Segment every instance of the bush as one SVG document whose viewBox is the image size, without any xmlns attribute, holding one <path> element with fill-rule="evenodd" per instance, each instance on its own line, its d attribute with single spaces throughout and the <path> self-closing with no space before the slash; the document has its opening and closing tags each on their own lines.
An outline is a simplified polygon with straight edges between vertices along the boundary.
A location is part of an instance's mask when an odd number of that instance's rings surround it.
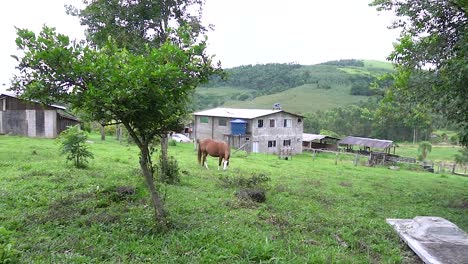
<svg viewBox="0 0 468 264">
<path fill-rule="evenodd" d="M 158 170 L 157 170 L 159 178 L 160 181 L 167 184 L 175 184 L 180 183 L 180 176 L 179 169 L 177 161 L 174 157 L 170 156 L 167 160 L 160 158 Z"/>
<path fill-rule="evenodd" d="M 69 128 L 61 133 L 58 138 L 61 144 L 61 153 L 67 155 L 67 161 L 73 161 L 75 167 L 79 168 L 84 167 L 87 162 L 87 158 L 93 158 L 93 154 L 88 150 L 88 146 L 86 142 L 87 136 L 84 131 L 80 130 L 79 124 Z"/>
<path fill-rule="evenodd" d="M 270 180 L 270 178 L 264 174 L 253 174 L 252 176 L 248 177 L 243 176 L 233 177 L 221 177 L 220 179 L 222 183 L 220 184 L 224 187 L 235 187 L 251 189 L 254 188 L 261 187 L 265 189 L 268 189 L 268 183 Z"/>
<path fill-rule="evenodd" d="M 168 143 L 169 146 L 177 146 L 177 141 L 173 139 L 170 139 Z"/>
<path fill-rule="evenodd" d="M 237 192 L 235 194 L 238 199 L 243 200 L 248 200 L 253 201 L 258 203 L 262 203 L 266 201 L 266 196 L 265 191 L 264 189 L 256 188 L 254 189 L 242 189 Z"/>
<path fill-rule="evenodd" d="M 459 136 L 456 134 L 450 137 L 450 142 L 455 145 L 458 145 L 459 141 Z"/>
</svg>

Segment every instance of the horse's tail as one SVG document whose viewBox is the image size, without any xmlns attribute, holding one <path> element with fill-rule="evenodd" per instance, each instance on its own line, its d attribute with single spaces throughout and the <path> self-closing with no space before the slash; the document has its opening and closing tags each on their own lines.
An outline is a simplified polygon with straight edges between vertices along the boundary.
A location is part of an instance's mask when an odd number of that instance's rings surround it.
<svg viewBox="0 0 468 264">
<path fill-rule="evenodd" d="M 198 152 L 198 163 L 201 164 L 202 160 L 201 162 L 202 152 L 200 147 L 200 143 L 199 140 L 197 140 Z"/>
</svg>

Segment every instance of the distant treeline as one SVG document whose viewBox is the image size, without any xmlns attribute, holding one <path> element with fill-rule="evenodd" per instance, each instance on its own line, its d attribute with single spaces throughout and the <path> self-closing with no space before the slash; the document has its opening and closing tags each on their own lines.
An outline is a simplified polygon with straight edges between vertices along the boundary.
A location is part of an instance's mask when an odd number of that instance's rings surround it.
<svg viewBox="0 0 468 264">
<path fill-rule="evenodd" d="M 306 84 L 314 84 L 319 89 L 329 89 L 336 85 L 352 85 L 350 95 L 363 95 L 367 96 L 374 95 L 369 86 L 375 81 L 375 76 L 368 74 L 351 74 L 339 69 L 342 67 L 364 67 L 364 62 L 361 60 L 338 60 L 310 66 L 305 66 L 291 63 L 289 64 L 278 64 L 274 63 L 270 64 L 248 65 L 226 69 L 226 78 L 223 79 L 219 76 L 215 76 L 203 87 L 239 87 L 245 89 L 250 89 L 258 91 L 257 96 L 262 95 L 275 93 Z"/>
<path fill-rule="evenodd" d="M 349 66 L 356 67 L 363 67 L 365 66 L 363 61 L 362 60 L 350 59 L 343 59 L 341 60 L 329 61 L 321 64 L 326 65 L 330 65 L 344 67 L 351 67 Z"/>
<path fill-rule="evenodd" d="M 263 91 L 269 94 L 282 91 L 291 88 L 304 84 L 303 80 L 297 76 L 296 70 L 304 66 L 295 64 L 275 64 L 253 65 L 249 65 L 237 67 L 225 70 L 227 75 L 225 80 L 223 80 L 218 76 L 214 76 L 205 87 L 218 87 L 222 86 L 239 87 L 250 89 Z"/>
</svg>

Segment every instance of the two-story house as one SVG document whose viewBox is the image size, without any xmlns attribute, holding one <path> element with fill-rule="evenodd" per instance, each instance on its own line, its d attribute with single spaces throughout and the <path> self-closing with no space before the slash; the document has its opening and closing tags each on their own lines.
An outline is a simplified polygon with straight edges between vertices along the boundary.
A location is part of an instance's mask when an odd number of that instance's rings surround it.
<svg viewBox="0 0 468 264">
<path fill-rule="evenodd" d="M 293 154 L 302 153 L 303 116 L 281 110 L 251 109 L 219 108 L 215 108 L 194 113 L 194 129 L 193 134 L 195 139 L 200 140 L 208 138 L 225 141 L 233 148 L 241 148 L 249 152 L 279 154 L 282 150 L 287 149 Z"/>
</svg>

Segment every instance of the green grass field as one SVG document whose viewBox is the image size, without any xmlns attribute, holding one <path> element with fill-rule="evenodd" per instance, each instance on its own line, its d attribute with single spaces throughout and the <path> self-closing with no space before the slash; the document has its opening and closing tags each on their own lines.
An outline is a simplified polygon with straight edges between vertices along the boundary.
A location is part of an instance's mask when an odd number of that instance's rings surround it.
<svg viewBox="0 0 468 264">
<path fill-rule="evenodd" d="M 363 101 L 368 99 L 364 96 L 353 96 L 349 94 L 349 86 L 335 86 L 331 89 L 319 89 L 315 88 L 315 85 L 304 85 L 299 87 L 293 88 L 282 92 L 264 96 L 256 97 L 255 99 L 247 101 L 227 101 L 224 105 L 227 107 L 250 108 L 271 109 L 274 103 L 281 103 L 282 108 L 288 111 L 299 113 L 308 113 L 320 110 L 326 110 Z"/>
<path fill-rule="evenodd" d="M 432 145 L 432 151 L 428 154 L 427 159 L 431 161 L 438 162 L 442 161 L 445 162 L 454 162 L 455 156 L 457 154 L 459 154 L 460 146 L 458 146 L 447 144 L 442 145 Z M 396 154 L 401 156 L 417 158 L 419 154 L 418 149 L 419 148 L 418 144 L 399 144 L 399 146 L 396 150 Z"/>
<path fill-rule="evenodd" d="M 161 233 L 154 227 L 152 209 L 143 179 L 139 174 L 137 149 L 109 138 L 104 143 L 94 134 L 90 148 L 95 156 L 87 169 L 75 169 L 59 155 L 58 146 L 53 140 L 5 136 L 0 137 L 0 251 L 22 263 L 246 263 L 254 262 L 275 263 L 414 263 L 417 259 L 385 222 L 385 218 L 411 218 L 422 215 L 442 216 L 468 231 L 468 215 L 467 208 L 468 178 L 407 170 L 393 171 L 383 167 L 352 166 L 352 157 L 341 157 L 336 166 L 334 156 L 319 154 L 314 161 L 309 154 L 297 155 L 291 160 L 280 160 L 274 155 L 234 153 L 228 171 L 217 171 L 214 158 L 209 159 L 210 171 L 198 166 L 192 144 L 180 144 L 169 148 L 169 153 L 177 158 L 181 174 L 181 184 L 159 186 L 169 213 L 170 229 Z M 260 204 L 238 200 L 234 194 L 240 189 L 234 184 L 239 177 L 250 178 L 254 176 L 268 177 L 267 201 Z M 136 188 L 135 194 L 123 194 L 116 191 L 122 185 Z"/>
</svg>

